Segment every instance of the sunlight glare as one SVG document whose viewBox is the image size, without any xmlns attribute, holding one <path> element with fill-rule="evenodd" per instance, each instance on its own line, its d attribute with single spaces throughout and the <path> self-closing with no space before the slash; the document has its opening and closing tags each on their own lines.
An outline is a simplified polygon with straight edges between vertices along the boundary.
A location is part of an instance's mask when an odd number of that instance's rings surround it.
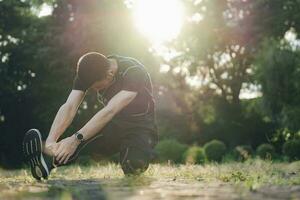
<svg viewBox="0 0 300 200">
<path fill-rule="evenodd" d="M 134 7 L 134 16 L 136 24 L 139 30 L 151 40 L 155 43 L 161 43 L 165 41 L 169 41 L 175 38 L 179 34 L 183 21 L 183 6 L 179 0 L 137 0 L 136 4 Z"/>
<path fill-rule="evenodd" d="M 52 7 L 49 5 L 44 3 L 44 5 L 43 3 L 38 13 L 38 17 L 42 17 L 46 16 L 51 15 L 53 11 L 53 7 Z"/>
</svg>

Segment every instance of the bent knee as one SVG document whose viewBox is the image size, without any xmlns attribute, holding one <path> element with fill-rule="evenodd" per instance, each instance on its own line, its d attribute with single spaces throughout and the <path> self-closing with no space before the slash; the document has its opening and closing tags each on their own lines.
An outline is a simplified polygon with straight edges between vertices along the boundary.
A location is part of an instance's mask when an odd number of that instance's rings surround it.
<svg viewBox="0 0 300 200">
<path fill-rule="evenodd" d="M 136 175 L 140 174 L 144 172 L 148 169 L 149 165 L 149 162 L 145 160 L 141 159 L 126 159 L 122 164 L 121 162 L 122 169 L 125 175 L 129 175 L 131 174 Z"/>
</svg>

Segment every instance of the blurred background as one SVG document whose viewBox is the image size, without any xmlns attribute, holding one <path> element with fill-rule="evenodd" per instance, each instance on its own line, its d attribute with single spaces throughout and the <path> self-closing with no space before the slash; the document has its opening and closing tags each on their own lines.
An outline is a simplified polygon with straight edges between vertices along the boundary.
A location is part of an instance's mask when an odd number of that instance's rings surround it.
<svg viewBox="0 0 300 200">
<path fill-rule="evenodd" d="M 207 160 L 245 159 L 254 152 L 262 157 L 272 157 L 280 160 L 300 158 L 300 40 L 298 36 L 300 29 L 300 0 L 294 0 L 159 0 L 0 0 L 0 167 L 15 168 L 22 167 L 21 143 L 25 132 L 31 128 L 38 128 L 46 139 L 58 108 L 63 104 L 71 90 L 78 58 L 83 54 L 90 51 L 96 51 L 106 55 L 115 54 L 134 57 L 144 63 L 152 77 L 157 105 L 157 114 L 160 142 L 157 148 L 161 155 L 161 160 L 171 160 L 178 163 L 183 162 L 201 163 L 203 151 Z M 90 92 L 82 104 L 74 121 L 66 134 L 72 134 L 85 123 L 101 108 L 94 93 Z"/>
</svg>

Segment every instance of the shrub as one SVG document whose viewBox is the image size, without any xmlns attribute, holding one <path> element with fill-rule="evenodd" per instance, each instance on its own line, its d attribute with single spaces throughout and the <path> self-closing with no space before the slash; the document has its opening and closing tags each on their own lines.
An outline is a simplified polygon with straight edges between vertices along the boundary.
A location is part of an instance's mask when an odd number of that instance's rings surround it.
<svg viewBox="0 0 300 200">
<path fill-rule="evenodd" d="M 183 144 L 182 144 L 177 141 L 173 139 L 166 139 L 164 140 L 163 140 L 156 145 L 155 150 L 157 151 L 160 161 L 166 161 L 170 160 L 174 162 L 175 163 L 180 163 L 182 160 L 183 155 L 187 148 L 187 146 Z"/>
<path fill-rule="evenodd" d="M 269 144 L 262 144 L 258 146 L 256 150 L 256 153 L 260 158 L 265 159 L 272 159 L 275 155 L 275 149 L 273 145 Z"/>
<path fill-rule="evenodd" d="M 226 152 L 226 146 L 222 141 L 216 140 L 212 140 L 204 145 L 204 150 L 207 160 L 212 161 L 221 161 Z"/>
<path fill-rule="evenodd" d="M 246 160 L 251 157 L 252 153 L 253 155 L 253 150 L 251 146 L 249 145 L 239 145 L 238 147 L 237 145 L 233 151 L 234 158 L 239 161 L 242 161 Z"/>
<path fill-rule="evenodd" d="M 290 140 L 285 142 L 283 146 L 283 151 L 284 155 L 288 156 L 290 160 L 296 160 L 300 159 L 300 140 L 298 139 L 299 140 L 293 139 L 295 140 Z"/>
<path fill-rule="evenodd" d="M 231 152 L 227 152 L 223 157 L 222 162 L 227 163 L 232 162 L 237 160 L 236 156 L 235 156 L 233 151 L 229 151 Z"/>
<path fill-rule="evenodd" d="M 195 146 L 193 146 L 189 148 L 188 149 L 184 154 L 184 160 L 186 164 L 204 164 L 205 160 L 205 156 L 204 151 L 201 147 Z"/>
</svg>

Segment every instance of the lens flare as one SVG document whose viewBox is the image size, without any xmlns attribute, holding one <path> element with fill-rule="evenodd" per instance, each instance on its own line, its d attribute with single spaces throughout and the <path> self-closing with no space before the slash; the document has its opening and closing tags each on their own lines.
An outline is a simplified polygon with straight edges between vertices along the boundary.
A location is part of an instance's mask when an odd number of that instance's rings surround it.
<svg viewBox="0 0 300 200">
<path fill-rule="evenodd" d="M 178 0 L 138 0 L 134 7 L 134 16 L 136 24 L 139 30 L 154 43 L 160 43 L 174 39 L 179 33 L 182 26 L 184 13 L 182 3 Z"/>
</svg>

